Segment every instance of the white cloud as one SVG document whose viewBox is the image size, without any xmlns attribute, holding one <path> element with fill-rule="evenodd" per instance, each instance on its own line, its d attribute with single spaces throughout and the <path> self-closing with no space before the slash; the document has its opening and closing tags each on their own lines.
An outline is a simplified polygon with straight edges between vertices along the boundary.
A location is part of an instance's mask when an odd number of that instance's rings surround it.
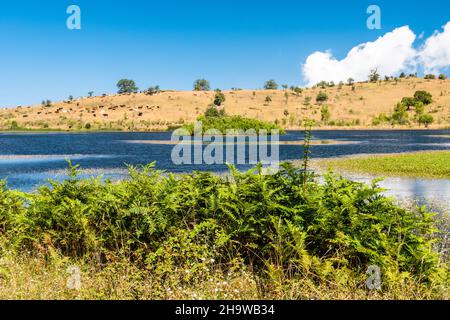
<svg viewBox="0 0 450 320">
<path fill-rule="evenodd" d="M 423 66 L 426 73 L 439 73 L 444 69 L 450 67 L 450 21 L 443 28 L 442 32 L 437 31 L 431 36 L 427 39 L 419 54 L 419 61 Z"/>
<path fill-rule="evenodd" d="M 313 85 L 323 80 L 336 82 L 345 81 L 350 77 L 357 81 L 367 81 L 370 71 L 376 68 L 381 75 L 392 75 L 404 70 L 413 70 L 415 59 L 417 52 L 413 46 L 416 36 L 407 25 L 386 34 L 373 42 L 368 42 L 357 46 L 352 49 L 343 60 L 337 60 L 330 51 L 324 52 L 316 52 L 310 55 L 303 66 L 303 72 L 304 78 L 309 85 Z"/>
</svg>

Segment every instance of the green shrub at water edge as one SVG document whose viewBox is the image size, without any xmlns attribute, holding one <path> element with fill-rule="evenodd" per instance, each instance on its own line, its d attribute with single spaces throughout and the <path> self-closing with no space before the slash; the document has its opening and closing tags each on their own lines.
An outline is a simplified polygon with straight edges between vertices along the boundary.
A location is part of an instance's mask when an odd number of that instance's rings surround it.
<svg viewBox="0 0 450 320">
<path fill-rule="evenodd" d="M 259 134 L 260 130 L 266 130 L 270 136 L 272 130 L 278 130 L 280 134 L 284 134 L 285 132 L 282 128 L 275 124 L 254 119 L 246 118 L 239 116 L 227 116 L 222 113 L 220 116 L 215 116 L 211 117 L 207 116 L 201 116 L 197 119 L 202 123 L 202 133 L 212 129 L 220 131 L 222 134 L 226 134 L 228 130 L 239 130 L 244 131 L 251 130 L 255 130 L 256 133 Z M 194 135 L 194 124 L 188 124 L 182 127 L 182 128 L 188 132 L 189 134 Z"/>
<path fill-rule="evenodd" d="M 448 265 L 441 265 L 439 254 L 433 250 L 438 238 L 433 227 L 433 215 L 424 209 L 410 210 L 400 208 L 390 199 L 383 196 L 377 184 L 367 185 L 351 181 L 330 173 L 320 182 L 311 174 L 285 164 L 276 175 L 264 175 L 260 166 L 242 174 L 232 167 L 229 175 L 222 176 L 201 172 L 179 175 L 170 174 L 155 170 L 154 164 L 138 168 L 130 167 L 130 178 L 121 182 L 101 181 L 97 179 L 79 179 L 77 167 L 71 167 L 68 180 L 41 187 L 35 194 L 26 194 L 8 190 L 3 184 L 0 190 L 0 235 L 6 237 L 17 251 L 46 252 L 58 251 L 64 256 L 79 259 L 94 259 L 103 264 L 120 257 L 165 277 L 175 268 L 190 268 L 190 279 L 198 272 L 204 272 L 205 261 L 214 261 L 225 269 L 236 261 L 241 261 L 261 279 L 307 277 L 316 282 L 338 281 L 343 284 L 356 278 L 364 285 L 365 273 L 369 265 L 378 265 L 382 271 L 383 287 L 390 288 L 409 278 L 428 286 L 448 284 Z"/>
</svg>

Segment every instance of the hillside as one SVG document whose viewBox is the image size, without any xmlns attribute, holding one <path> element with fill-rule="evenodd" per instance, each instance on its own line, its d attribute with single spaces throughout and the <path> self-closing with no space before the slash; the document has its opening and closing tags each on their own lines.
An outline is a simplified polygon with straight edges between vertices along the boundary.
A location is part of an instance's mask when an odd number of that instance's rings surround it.
<svg viewBox="0 0 450 320">
<path fill-rule="evenodd" d="M 349 85 L 321 88 L 308 88 L 299 93 L 289 90 L 250 90 L 224 91 L 226 99 L 224 106 L 227 114 L 244 116 L 277 123 L 287 129 L 299 129 L 303 119 L 315 119 L 320 128 L 392 128 L 391 124 L 372 125 L 373 119 L 381 113 L 391 114 L 395 105 L 405 97 L 413 96 L 416 90 L 428 90 L 433 96 L 433 103 L 424 110 L 433 116 L 434 122 L 429 128 L 450 128 L 450 80 L 428 80 L 417 78 L 411 79 L 402 79 L 398 82 L 393 81 L 374 83 L 356 83 L 353 88 Z M 48 106 L 37 105 L 0 110 L 0 130 L 19 130 L 23 129 L 42 130 L 58 129 L 63 130 L 138 130 L 147 131 L 166 130 L 171 127 L 193 122 L 213 102 L 214 92 L 164 91 L 152 96 L 142 93 L 79 98 L 72 101 L 55 102 Z M 315 100 L 320 90 L 328 95 L 328 100 L 323 104 L 329 106 L 330 118 L 326 123 L 321 120 L 321 106 Z M 412 121 L 409 125 L 397 126 L 394 128 L 419 128 L 418 124 Z M 414 111 L 410 111 L 410 120 L 414 115 Z M 268 96 L 272 99 L 269 103 L 265 101 Z M 308 105 L 307 99 L 312 99 Z"/>
</svg>

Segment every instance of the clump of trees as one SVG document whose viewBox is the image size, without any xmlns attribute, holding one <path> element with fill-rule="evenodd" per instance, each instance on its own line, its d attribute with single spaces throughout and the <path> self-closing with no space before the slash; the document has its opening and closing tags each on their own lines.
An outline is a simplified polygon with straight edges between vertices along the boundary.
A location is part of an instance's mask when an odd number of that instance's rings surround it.
<svg viewBox="0 0 450 320">
<path fill-rule="evenodd" d="M 134 93 L 138 92 L 139 89 L 134 81 L 129 79 L 122 79 L 117 82 L 118 93 L 121 94 L 127 94 Z"/>
<path fill-rule="evenodd" d="M 413 118 L 419 125 L 423 124 L 427 127 L 432 124 L 434 120 L 431 114 L 425 113 L 425 107 L 433 102 L 431 93 L 424 91 L 416 91 L 413 97 L 404 97 L 395 107 L 392 114 L 390 115 L 381 114 L 377 117 L 373 119 L 372 124 L 374 125 L 378 125 L 382 123 L 389 122 L 392 124 L 405 125 L 409 123 L 409 119 L 410 117 L 409 112 L 414 108 L 415 113 Z"/>
<path fill-rule="evenodd" d="M 158 85 L 154 86 L 151 86 L 147 89 L 145 93 L 148 95 L 154 95 L 159 93 L 160 91 L 160 86 Z"/>
<path fill-rule="evenodd" d="M 325 88 L 329 87 L 331 88 L 336 86 L 335 82 L 333 81 L 328 82 L 326 81 L 320 81 L 320 82 L 316 84 L 316 87 L 323 89 L 327 89 Z"/>
<path fill-rule="evenodd" d="M 42 107 L 46 107 L 47 108 L 52 106 L 52 101 L 48 99 L 47 100 L 43 100 L 41 103 Z"/>
</svg>

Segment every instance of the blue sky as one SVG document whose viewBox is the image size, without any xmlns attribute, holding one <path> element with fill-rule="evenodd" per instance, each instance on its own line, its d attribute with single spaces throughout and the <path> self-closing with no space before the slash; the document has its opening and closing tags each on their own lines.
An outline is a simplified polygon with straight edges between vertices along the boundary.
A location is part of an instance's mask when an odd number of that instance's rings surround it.
<svg viewBox="0 0 450 320">
<path fill-rule="evenodd" d="M 424 32 L 425 38 L 450 20 L 450 2 L 442 0 L 416 1 L 371 1 L 357 0 L 335 1 L 237 1 L 233 0 L 161 1 L 64 0 L 52 1 L 15 0 L 0 2 L 0 106 L 12 106 L 39 103 L 42 99 L 61 100 L 70 96 L 85 96 L 89 90 L 98 94 L 115 92 L 117 79 L 133 78 L 141 89 L 158 84 L 164 89 L 191 90 L 194 79 L 207 78 L 213 88 L 260 88 L 268 78 L 291 85 L 305 85 L 300 67 L 309 55 L 316 51 L 332 50 L 334 57 L 341 59 L 357 44 L 374 40 L 398 27 L 408 25 L 418 35 Z M 82 30 L 68 30 L 66 26 L 66 8 L 73 3 L 81 7 L 82 14 Z M 366 9 L 371 4 L 378 4 L 382 11 L 382 30 L 368 30 Z"/>
</svg>

